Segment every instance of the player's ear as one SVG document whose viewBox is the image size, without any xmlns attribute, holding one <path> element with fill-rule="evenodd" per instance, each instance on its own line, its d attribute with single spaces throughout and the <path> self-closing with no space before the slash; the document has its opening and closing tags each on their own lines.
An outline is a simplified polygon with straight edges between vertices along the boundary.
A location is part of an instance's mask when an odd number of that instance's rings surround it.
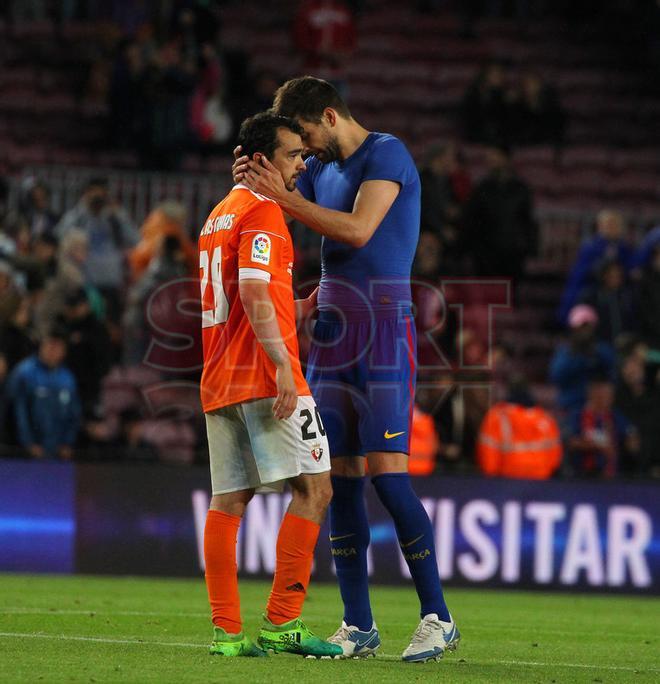
<svg viewBox="0 0 660 684">
<path fill-rule="evenodd" d="M 336 125 L 337 115 L 334 109 L 328 107 L 323 110 L 323 116 L 327 122 L 332 128 Z"/>
</svg>

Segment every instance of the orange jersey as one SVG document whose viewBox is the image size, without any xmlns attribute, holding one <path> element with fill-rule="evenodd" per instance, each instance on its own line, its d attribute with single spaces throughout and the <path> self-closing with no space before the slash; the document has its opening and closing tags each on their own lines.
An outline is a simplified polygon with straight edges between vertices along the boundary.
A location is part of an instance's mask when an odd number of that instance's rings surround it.
<svg viewBox="0 0 660 684">
<path fill-rule="evenodd" d="M 311 394 L 302 372 L 299 355 L 292 284 L 293 244 L 280 207 L 274 202 L 253 192 L 238 184 L 213 210 L 200 233 L 199 244 L 204 366 L 201 381 L 201 399 L 204 412 L 209 412 L 224 406 L 261 398 L 277 396 L 276 368 L 256 338 L 243 307 L 239 294 L 239 279 L 260 279 L 269 283 L 269 293 L 272 299 L 282 337 L 288 351 L 299 396 Z"/>
</svg>

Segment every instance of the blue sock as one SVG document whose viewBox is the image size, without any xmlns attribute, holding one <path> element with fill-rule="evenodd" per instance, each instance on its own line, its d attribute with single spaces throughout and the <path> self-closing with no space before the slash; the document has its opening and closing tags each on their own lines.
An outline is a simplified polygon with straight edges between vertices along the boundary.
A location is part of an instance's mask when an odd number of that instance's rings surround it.
<svg viewBox="0 0 660 684">
<path fill-rule="evenodd" d="M 332 476 L 333 496 L 330 506 L 330 534 L 331 548 L 344 608 L 344 620 L 347 625 L 355 626 L 364 632 L 372 628 L 373 620 L 370 603 L 368 585 L 367 550 L 370 540 L 370 534 L 364 497 L 364 477 L 355 478 Z"/>
<path fill-rule="evenodd" d="M 372 481 L 382 503 L 393 518 L 399 543 L 411 573 L 420 602 L 420 617 L 433 613 L 437 614 L 442 622 L 451 620 L 444 598 L 437 565 L 433 529 L 429 518 L 421 502 L 411 486 L 410 477 L 407 473 L 389 473 L 373 477 Z"/>
</svg>

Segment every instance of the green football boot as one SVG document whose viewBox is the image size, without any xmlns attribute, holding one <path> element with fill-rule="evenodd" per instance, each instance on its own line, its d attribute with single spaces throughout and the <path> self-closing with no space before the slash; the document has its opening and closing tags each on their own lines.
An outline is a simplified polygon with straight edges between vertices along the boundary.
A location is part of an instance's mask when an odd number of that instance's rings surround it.
<svg viewBox="0 0 660 684">
<path fill-rule="evenodd" d="M 242 632 L 238 634 L 230 634 L 220 627 L 214 626 L 214 633 L 212 642 L 208 652 L 212 655 L 219 655 L 229 657 L 266 657 L 267 653 L 258 647 L 246 636 Z"/>
<path fill-rule="evenodd" d="M 342 647 L 328 642 L 319 638 L 308 629 L 301 618 L 297 618 L 289 622 L 279 625 L 274 625 L 264 614 L 262 627 L 257 641 L 260 647 L 266 651 L 271 650 L 276 653 L 285 652 L 309 657 L 322 658 L 331 658 L 343 656 Z"/>
</svg>

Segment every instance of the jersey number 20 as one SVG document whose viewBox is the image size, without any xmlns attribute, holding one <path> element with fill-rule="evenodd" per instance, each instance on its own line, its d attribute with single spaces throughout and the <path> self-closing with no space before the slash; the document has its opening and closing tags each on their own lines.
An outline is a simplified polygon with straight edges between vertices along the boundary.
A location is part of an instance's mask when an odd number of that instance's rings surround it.
<svg viewBox="0 0 660 684">
<path fill-rule="evenodd" d="M 211 309 L 202 310 L 202 328 L 206 328 L 226 322 L 229 314 L 229 303 L 223 289 L 221 265 L 222 261 L 222 251 L 220 245 L 214 249 L 211 259 L 209 260 L 209 254 L 207 250 L 200 251 L 200 269 L 203 271 L 201 279 L 201 292 L 202 302 L 204 302 L 204 294 L 210 278 L 213 294 L 214 307 Z"/>
</svg>

